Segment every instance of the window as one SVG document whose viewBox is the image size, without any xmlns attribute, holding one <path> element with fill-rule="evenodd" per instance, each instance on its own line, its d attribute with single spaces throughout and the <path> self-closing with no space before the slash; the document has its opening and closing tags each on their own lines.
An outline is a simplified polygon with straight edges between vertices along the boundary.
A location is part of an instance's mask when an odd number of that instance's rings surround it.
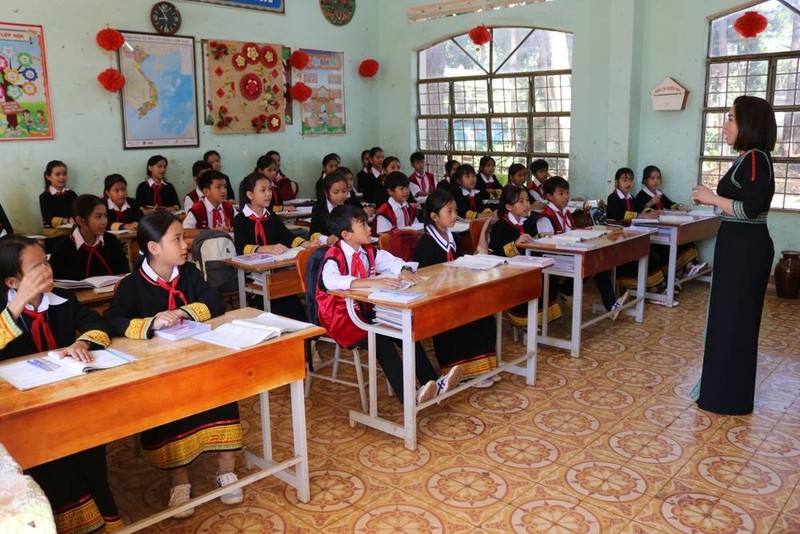
<svg viewBox="0 0 800 534">
<path fill-rule="evenodd" d="M 711 21 L 700 165 L 701 182 L 714 189 L 736 156 L 722 138 L 722 127 L 728 111 L 737 96 L 744 94 L 761 97 L 770 102 L 775 109 L 777 126 L 777 140 L 773 156 L 775 176 L 775 193 L 772 204 L 773 209 L 800 210 L 800 0 L 768 0 L 747 9 L 757 11 L 767 17 L 769 22 L 766 30 L 755 39 L 744 39 L 733 29 L 734 22 L 745 10 L 738 11 Z"/>
<path fill-rule="evenodd" d="M 444 164 L 449 158 L 476 166 L 481 157 L 488 154 L 493 156 L 497 164 L 496 174 L 502 178 L 512 162 L 528 164 L 534 159 L 543 158 L 549 162 L 551 171 L 567 178 L 569 166 L 572 48 L 572 34 L 531 28 L 492 28 L 493 41 L 479 48 L 464 34 L 446 40 L 418 52 L 418 108 L 417 119 L 418 149 L 426 154 L 426 163 L 438 178 L 444 176 Z"/>
</svg>

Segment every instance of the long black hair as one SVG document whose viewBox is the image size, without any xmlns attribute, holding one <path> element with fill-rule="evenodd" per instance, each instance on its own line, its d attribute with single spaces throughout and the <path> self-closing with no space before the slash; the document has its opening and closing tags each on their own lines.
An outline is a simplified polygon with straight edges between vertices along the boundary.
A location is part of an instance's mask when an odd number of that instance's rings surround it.
<svg viewBox="0 0 800 534">
<path fill-rule="evenodd" d="M 160 242 L 172 224 L 179 221 L 173 214 L 167 211 L 154 211 L 142 218 L 137 229 L 137 242 L 139 246 L 140 253 L 149 260 L 151 256 L 147 246 L 150 241 Z"/>
</svg>

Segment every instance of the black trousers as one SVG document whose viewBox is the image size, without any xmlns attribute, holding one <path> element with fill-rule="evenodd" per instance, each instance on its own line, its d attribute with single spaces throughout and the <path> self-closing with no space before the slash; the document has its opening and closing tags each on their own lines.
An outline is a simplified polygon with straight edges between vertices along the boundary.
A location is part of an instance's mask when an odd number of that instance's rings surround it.
<svg viewBox="0 0 800 534">
<path fill-rule="evenodd" d="M 376 357 L 396 396 L 402 403 L 404 399 L 403 388 L 403 370 L 400 340 L 381 335 L 376 335 Z M 415 346 L 416 378 L 422 386 L 429 381 L 438 379 L 439 377 L 430 362 L 421 343 L 417 342 Z M 367 339 L 357 345 L 361 348 L 367 348 Z"/>
</svg>

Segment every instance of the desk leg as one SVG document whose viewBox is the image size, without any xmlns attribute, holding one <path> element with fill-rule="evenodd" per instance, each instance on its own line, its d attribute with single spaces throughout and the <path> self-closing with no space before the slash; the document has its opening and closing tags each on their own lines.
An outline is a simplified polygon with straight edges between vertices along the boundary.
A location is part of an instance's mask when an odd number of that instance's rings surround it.
<svg viewBox="0 0 800 534">
<path fill-rule="evenodd" d="M 377 399 L 377 365 L 375 332 L 371 331 L 368 331 L 368 363 L 369 399 L 369 413 L 371 418 L 377 418 L 378 414 Z M 353 423 L 351 419 L 351 427 Z"/>
<path fill-rule="evenodd" d="M 404 433 L 405 447 L 410 450 L 416 450 L 416 397 L 415 348 L 412 336 L 412 319 L 410 310 L 402 310 L 402 317 L 403 330 L 402 345 L 403 372 L 404 420 Z"/>
<path fill-rule="evenodd" d="M 635 321 L 640 323 L 643 321 L 644 313 L 644 298 L 646 287 L 648 264 L 648 256 L 644 256 L 638 259 L 638 276 L 636 294 L 638 300 L 635 311 Z"/>
<path fill-rule="evenodd" d="M 573 294 L 572 331 L 571 338 L 571 356 L 578 357 L 580 353 L 582 312 L 583 297 L 582 254 L 575 254 L 574 257 L 573 277 L 574 275 Z"/>
<path fill-rule="evenodd" d="M 306 431 L 306 422 L 303 381 L 298 379 L 290 384 L 293 424 L 294 454 L 299 460 L 295 468 L 296 486 L 299 501 L 306 503 L 310 498 L 310 488 L 308 455 Z M 270 460 L 272 450 L 270 445 Z"/>
<path fill-rule="evenodd" d="M 237 268 L 238 291 L 239 293 L 239 305 L 240 309 L 246 307 L 246 297 L 245 276 L 245 272 L 242 268 Z"/>
<path fill-rule="evenodd" d="M 502 364 L 502 355 L 501 351 L 502 345 L 502 312 L 495 313 L 496 323 L 496 336 L 495 345 L 496 357 L 498 366 Z"/>
<path fill-rule="evenodd" d="M 546 338 L 548 334 L 549 320 L 549 285 L 550 276 L 546 271 L 543 275 L 543 293 L 542 300 L 543 304 L 542 309 L 543 313 L 543 317 L 541 333 L 542 338 Z M 533 330 L 535 335 L 537 321 L 538 317 L 529 315 L 528 317 L 529 337 L 530 335 L 530 331 L 531 319 L 533 322 L 534 327 Z"/>
<path fill-rule="evenodd" d="M 270 271 L 265 271 L 260 273 L 262 285 L 262 289 L 263 307 L 264 311 L 269 312 L 271 311 L 271 306 L 269 296 L 269 285 Z"/>
<path fill-rule="evenodd" d="M 271 426 L 269 400 L 269 395 L 268 390 L 259 394 L 259 399 L 260 397 L 262 438 L 263 456 L 264 460 L 270 464 L 273 460 L 273 451 L 271 435 Z"/>
<path fill-rule="evenodd" d="M 525 376 L 527 385 L 531 386 L 535 385 L 537 365 L 537 346 L 536 323 L 536 317 L 538 313 L 538 299 L 534 299 L 528 302 L 528 306 L 529 328 L 526 347 L 527 355 L 526 375 Z M 531 332 L 531 323 L 533 326 L 533 332 Z M 548 306 L 544 302 L 543 307 Z M 533 323 L 530 322 L 533 317 Z"/>
<path fill-rule="evenodd" d="M 677 230 L 673 228 L 670 229 L 669 246 L 669 256 L 667 278 L 667 307 L 672 307 L 674 303 L 674 294 L 676 273 L 677 253 Z"/>
</svg>

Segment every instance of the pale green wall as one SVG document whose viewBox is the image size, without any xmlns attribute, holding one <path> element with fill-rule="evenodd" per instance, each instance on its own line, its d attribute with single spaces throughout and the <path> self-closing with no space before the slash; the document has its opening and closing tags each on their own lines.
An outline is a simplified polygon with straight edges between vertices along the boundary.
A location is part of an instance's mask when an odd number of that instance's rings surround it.
<svg viewBox="0 0 800 534">
<path fill-rule="evenodd" d="M 134 187 L 143 177 L 147 158 L 156 153 L 163 153 L 169 160 L 168 176 L 181 195 L 190 188 L 192 163 L 207 149 L 217 149 L 222 153 L 224 170 L 236 184 L 252 169 L 258 156 L 272 148 L 282 153 L 282 166 L 289 175 L 301 182 L 303 195 L 313 196 L 313 183 L 319 175 L 322 156 L 330 152 L 338 152 L 349 166 L 358 166 L 361 147 L 371 146 L 378 140 L 377 89 L 373 82 L 365 82 L 357 74 L 358 63 L 377 49 L 377 3 L 362 0 L 350 25 L 337 28 L 323 19 L 316 0 L 287 0 L 286 14 L 282 15 L 175 0 L 184 18 L 180 34 L 194 36 L 199 43 L 200 38 L 260 41 L 283 44 L 287 46 L 345 52 L 346 115 L 348 134 L 341 136 L 300 137 L 299 107 L 295 105 L 295 123 L 282 134 L 214 135 L 207 126 L 201 126 L 199 148 L 122 150 L 119 97 L 102 89 L 96 81 L 97 74 L 110 66 L 116 66 L 116 57 L 95 45 L 95 34 L 106 25 L 124 30 L 150 32 L 149 11 L 154 1 L 136 0 L 4 0 L 0 21 L 44 25 L 56 139 L 52 141 L 24 141 L 0 143 L 0 200 L 15 225 L 29 232 L 38 232 L 41 226 L 37 197 L 42 189 L 42 171 L 47 160 L 62 159 L 69 165 L 69 186 L 80 193 L 101 193 L 104 175 L 120 171 Z M 196 63 L 199 83 L 201 65 L 198 53 Z"/>
</svg>

